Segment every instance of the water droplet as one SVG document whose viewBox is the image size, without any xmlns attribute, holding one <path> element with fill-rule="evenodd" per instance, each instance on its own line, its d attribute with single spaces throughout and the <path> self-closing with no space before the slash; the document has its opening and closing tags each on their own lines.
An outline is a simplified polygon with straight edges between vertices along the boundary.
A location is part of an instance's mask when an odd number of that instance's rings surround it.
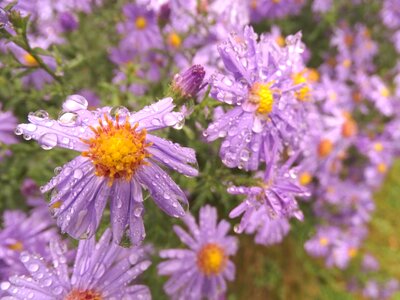
<svg viewBox="0 0 400 300">
<path fill-rule="evenodd" d="M 69 112 L 73 112 L 87 109 L 88 105 L 88 103 L 86 99 L 83 96 L 79 95 L 69 95 L 66 100 L 63 104 L 63 110 Z"/>
<path fill-rule="evenodd" d="M 25 140 L 31 140 L 32 138 L 33 137 L 27 134 L 24 134 L 23 137 Z"/>
<path fill-rule="evenodd" d="M 61 286 L 59 286 L 53 289 L 53 294 L 58 295 L 60 295 L 62 293 L 63 289 Z"/>
<path fill-rule="evenodd" d="M 49 114 L 44 110 L 37 110 L 39 111 L 31 112 L 28 115 L 28 120 L 34 123 L 36 122 L 40 122 L 49 118 Z"/>
<path fill-rule="evenodd" d="M 34 263 L 32 265 L 31 263 L 28 267 L 28 270 L 31 272 L 35 272 L 39 270 L 39 265 Z"/>
<path fill-rule="evenodd" d="M 8 289 L 11 285 L 9 282 L 2 282 L 0 285 L 1 290 L 2 290 L 4 291 Z"/>
<path fill-rule="evenodd" d="M 118 114 L 120 122 L 121 121 L 125 121 L 123 120 L 127 119 L 125 118 L 130 116 L 130 112 L 129 111 L 126 107 L 122 106 L 116 106 L 118 107 L 113 107 L 110 112 L 110 114 L 114 119 Z"/>
<path fill-rule="evenodd" d="M 183 119 L 181 120 L 171 127 L 173 127 L 173 128 L 178 130 L 182 129 L 185 123 L 185 119 Z"/>
<path fill-rule="evenodd" d="M 133 265 L 137 263 L 139 258 L 139 257 L 136 253 L 132 253 L 128 258 L 128 259 L 130 263 L 131 264 Z"/>
<path fill-rule="evenodd" d="M 41 146 L 44 150 L 49 150 L 55 147 L 57 144 L 58 139 L 56 134 L 52 133 L 46 133 L 40 137 L 38 141 Z"/>
<path fill-rule="evenodd" d="M 135 208 L 133 212 L 136 217 L 140 217 L 142 213 L 143 209 L 143 207 L 139 206 Z"/>
<path fill-rule="evenodd" d="M 23 133 L 23 132 L 22 128 L 18 127 L 17 127 L 14 132 L 16 135 L 22 135 Z"/>
<path fill-rule="evenodd" d="M 25 128 L 27 131 L 34 132 L 37 128 L 38 127 L 34 124 L 31 123 L 27 124 L 26 124 Z"/>
<path fill-rule="evenodd" d="M 59 117 L 58 120 L 58 122 L 60 125 L 68 127 L 73 126 L 79 125 L 80 123 L 79 115 L 73 112 L 62 112 Z"/>
<path fill-rule="evenodd" d="M 171 126 L 175 125 L 178 121 L 178 120 L 175 114 L 174 113 L 170 113 L 168 114 L 167 114 L 163 116 L 163 120 L 166 126 Z"/>
<path fill-rule="evenodd" d="M 54 170 L 54 174 L 56 175 L 60 174 L 63 169 L 62 167 L 56 167 Z"/>
<path fill-rule="evenodd" d="M 77 179 L 81 179 L 83 176 L 83 171 L 80 169 L 75 169 L 73 175 L 74 178 Z"/>
</svg>

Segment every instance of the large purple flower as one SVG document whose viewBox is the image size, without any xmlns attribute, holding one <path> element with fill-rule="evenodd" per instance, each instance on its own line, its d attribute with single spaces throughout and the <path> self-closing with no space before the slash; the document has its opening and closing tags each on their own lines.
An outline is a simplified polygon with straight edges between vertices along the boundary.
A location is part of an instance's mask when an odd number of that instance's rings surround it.
<svg viewBox="0 0 400 300">
<path fill-rule="evenodd" d="M 19 299 L 46 300 L 111 299 L 141 299 L 146 300 L 151 299 L 150 290 L 145 286 L 132 283 L 138 276 L 147 269 L 151 263 L 145 259 L 146 255 L 142 248 L 123 248 L 110 242 L 111 238 L 111 230 L 107 230 L 97 244 L 94 237 L 80 242 L 78 248 L 73 268 L 68 267 L 65 253 L 67 248 L 57 241 L 51 241 L 50 246 L 52 257 L 53 267 L 49 267 L 39 256 L 25 252 L 21 253 L 21 261 L 29 272 L 30 276 L 13 276 L 1 284 L 1 289 L 11 295 L 3 299 L 15 300 Z"/>
<path fill-rule="evenodd" d="M 211 96 L 223 103 L 234 105 L 232 109 L 211 124 L 204 133 L 207 141 L 212 141 L 218 138 L 224 138 L 220 151 L 223 163 L 229 167 L 238 167 L 247 170 L 256 170 L 260 162 L 265 160 L 267 154 L 275 145 L 281 151 L 284 141 L 289 143 L 301 127 L 297 123 L 301 102 L 296 99 L 294 91 L 305 84 L 294 85 L 292 79 L 292 65 L 298 60 L 303 48 L 300 40 L 301 34 L 287 37 L 287 48 L 280 48 L 272 38 L 263 36 L 260 43 L 257 42 L 257 36 L 251 27 L 245 27 L 243 37 L 232 33 L 228 40 L 219 45 L 219 51 L 228 74 L 216 74 L 211 80 Z"/>
<path fill-rule="evenodd" d="M 30 124 L 22 124 L 17 127 L 17 134 L 23 134 L 37 140 L 44 150 L 57 146 L 81 152 L 81 155 L 66 164 L 57 176 L 41 189 L 42 193 L 53 189 L 50 205 L 54 209 L 57 222 L 61 229 L 75 238 L 80 238 L 93 235 L 98 227 L 108 198 L 110 199 L 111 221 L 114 240 L 120 242 L 128 224 L 129 228 L 128 234 L 132 243 L 136 244 L 142 241 L 145 235 L 142 217 L 144 208 L 143 204 L 142 187 L 147 189 L 158 206 L 170 216 L 179 217 L 185 215 L 185 210 L 180 204 L 189 205 L 184 193 L 158 164 L 164 165 L 188 176 L 196 176 L 198 172 L 191 164 L 196 164 L 195 151 L 190 148 L 186 148 L 156 136 L 147 133 L 164 127 L 178 125 L 183 121 L 183 114 L 171 111 L 174 107 L 171 98 L 167 98 L 132 114 L 125 108 L 102 107 L 94 111 L 87 110 L 87 100 L 81 96 L 73 95 L 67 98 L 63 105 L 63 112 L 58 120 L 50 120 L 46 112 L 40 111 L 29 115 Z"/>
<path fill-rule="evenodd" d="M 174 230 L 182 242 L 187 245 L 190 249 L 170 249 L 161 251 L 160 256 L 169 260 L 159 264 L 157 272 L 161 275 L 171 275 L 171 277 L 164 286 L 165 291 L 174 299 L 191 299 L 193 300 L 206 298 L 211 299 L 215 299 L 219 296 L 223 295 L 226 289 L 226 280 L 233 281 L 235 274 L 235 265 L 229 260 L 229 256 L 234 255 L 237 250 L 237 241 L 235 237 L 227 236 L 230 227 L 229 223 L 224 220 L 217 223 L 217 213 L 216 209 L 210 206 L 201 207 L 199 221 L 199 227 L 196 223 L 195 218 L 188 213 L 183 219 L 190 232 L 189 234 L 179 226 L 175 226 Z"/>
<path fill-rule="evenodd" d="M 16 274 L 25 274 L 26 271 L 19 259 L 21 251 L 27 251 L 38 254 L 46 259 L 50 258 L 49 250 L 47 246 L 50 239 L 57 237 L 57 233 L 53 225 L 53 223 L 47 211 L 41 210 L 34 210 L 29 216 L 21 211 L 5 211 L 3 215 L 3 223 L 4 227 L 0 230 L 0 280 L 5 280 L 10 276 Z"/>
</svg>

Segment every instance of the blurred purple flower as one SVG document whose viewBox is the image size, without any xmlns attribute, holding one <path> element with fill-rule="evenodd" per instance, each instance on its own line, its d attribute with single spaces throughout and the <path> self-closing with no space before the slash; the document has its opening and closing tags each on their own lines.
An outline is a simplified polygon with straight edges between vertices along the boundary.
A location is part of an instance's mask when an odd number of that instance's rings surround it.
<svg viewBox="0 0 400 300">
<path fill-rule="evenodd" d="M 14 300 L 20 299 L 45 300 L 62 299 L 66 300 L 89 299 L 139 299 L 148 300 L 152 298 L 147 286 L 135 284 L 134 280 L 152 264 L 147 259 L 143 248 L 133 248 L 129 249 L 120 247 L 110 242 L 111 238 L 111 230 L 107 230 L 96 244 L 95 237 L 80 242 L 77 251 L 73 268 L 68 267 L 66 256 L 66 246 L 55 240 L 50 242 L 50 249 L 52 257 L 53 267 L 51 267 L 43 261 L 43 258 L 35 254 L 26 252 L 21 253 L 20 260 L 29 272 L 29 276 L 13 276 L 1 283 L 1 289 L 9 294 L 5 299 Z"/>
<path fill-rule="evenodd" d="M 48 243 L 52 238 L 56 238 L 57 234 L 53 221 L 50 217 L 48 211 L 40 210 L 35 210 L 28 215 L 21 211 L 5 211 L 3 215 L 3 227 L 0 231 L 0 280 L 6 280 L 9 276 L 17 274 L 26 274 L 26 269 L 19 259 L 21 251 L 27 251 L 38 254 L 48 261 L 51 257 L 48 247 Z"/>
<path fill-rule="evenodd" d="M 198 170 L 189 164 L 196 164 L 195 151 L 147 133 L 147 131 L 152 131 L 170 126 L 179 126 L 184 119 L 181 113 L 171 111 L 174 107 L 171 98 L 166 98 L 135 113 L 130 113 L 126 108 L 120 107 L 116 109 L 105 107 L 92 111 L 87 110 L 88 101 L 80 95 L 71 95 L 63 104 L 63 111 L 58 120 L 50 120 L 46 111 L 39 111 L 28 116 L 30 124 L 20 124 L 15 133 L 33 137 L 45 150 L 57 146 L 81 152 L 82 154 L 66 164 L 48 184 L 41 188 L 42 193 L 54 189 L 49 206 L 54 208 L 58 226 L 74 238 L 92 236 L 98 227 L 108 198 L 110 198 L 111 221 L 114 241 L 120 242 L 129 224 L 128 234 L 132 243 L 139 244 L 145 236 L 144 226 L 142 218 L 144 210 L 142 192 L 142 187 L 146 188 L 158 206 L 170 216 L 181 217 L 186 213 L 180 202 L 187 207 L 188 201 L 184 193 L 158 164 L 164 165 L 188 176 L 197 176 Z"/>
<path fill-rule="evenodd" d="M 165 292 L 174 299 L 191 299 L 193 300 L 206 298 L 211 299 L 216 299 L 225 293 L 227 287 L 225 280 L 232 281 L 235 276 L 235 267 L 229 257 L 235 254 L 237 250 L 237 238 L 227 235 L 230 228 L 229 222 L 223 220 L 217 223 L 217 210 L 209 205 L 200 208 L 199 219 L 199 225 L 196 224 L 195 218 L 188 213 L 183 219 L 189 230 L 189 234 L 179 226 L 174 226 L 174 230 L 180 239 L 182 243 L 186 244 L 190 249 L 169 249 L 160 251 L 160 257 L 168 260 L 158 264 L 158 275 L 172 275 L 164 286 Z"/>
</svg>

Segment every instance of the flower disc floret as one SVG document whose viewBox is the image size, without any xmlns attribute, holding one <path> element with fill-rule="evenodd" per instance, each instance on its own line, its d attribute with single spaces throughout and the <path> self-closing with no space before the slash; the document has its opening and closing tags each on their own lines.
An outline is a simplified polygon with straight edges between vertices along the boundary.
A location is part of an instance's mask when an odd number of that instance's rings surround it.
<svg viewBox="0 0 400 300">
<path fill-rule="evenodd" d="M 224 251 L 218 244 L 210 243 L 203 246 L 197 255 L 197 264 L 199 268 L 206 276 L 217 275 L 222 272 L 226 265 L 227 259 Z"/>
<path fill-rule="evenodd" d="M 91 290 L 85 291 L 76 290 L 72 290 L 65 298 L 64 300 L 103 300 L 103 298 L 100 293 Z"/>
<path fill-rule="evenodd" d="M 83 156 L 90 158 L 94 165 L 96 170 L 95 175 L 103 177 L 108 177 L 112 185 L 113 179 L 123 178 L 126 180 L 130 180 L 140 166 L 145 164 L 145 158 L 151 155 L 145 150 L 150 144 L 145 142 L 146 136 L 146 130 L 137 131 L 138 124 L 131 126 L 127 118 L 123 124 L 121 124 L 117 115 L 115 124 L 105 115 L 105 124 L 100 119 L 98 128 L 90 127 L 96 136 L 88 140 L 83 141 L 89 145 L 89 150 L 82 153 Z"/>
<path fill-rule="evenodd" d="M 257 112 L 260 114 L 267 115 L 272 111 L 274 102 L 273 93 L 271 89 L 269 88 L 271 87 L 273 83 L 261 83 L 255 82 L 257 83 L 254 83 L 250 90 L 249 99 L 250 102 L 254 104 L 258 105 Z"/>
</svg>

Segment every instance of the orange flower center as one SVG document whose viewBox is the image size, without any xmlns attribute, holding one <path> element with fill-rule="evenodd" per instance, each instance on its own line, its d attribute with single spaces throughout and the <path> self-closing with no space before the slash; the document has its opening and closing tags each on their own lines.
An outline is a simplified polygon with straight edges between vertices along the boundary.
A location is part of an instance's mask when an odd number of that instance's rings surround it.
<svg viewBox="0 0 400 300">
<path fill-rule="evenodd" d="M 100 293 L 92 290 L 85 291 L 73 290 L 63 299 L 66 300 L 103 300 L 103 298 Z"/>
<path fill-rule="evenodd" d="M 135 24 L 136 28 L 140 30 L 145 29 L 147 26 L 147 21 L 144 17 L 140 16 L 137 19 L 136 17 Z"/>
<path fill-rule="evenodd" d="M 104 176 L 110 179 L 109 183 L 111 186 L 115 178 L 123 178 L 128 181 L 130 180 L 140 166 L 146 164 L 145 158 L 151 156 L 145 149 L 152 144 L 145 142 L 146 134 L 146 130 L 136 131 L 138 124 L 131 126 L 127 117 L 122 125 L 117 114 L 115 124 L 105 115 L 105 124 L 99 119 L 99 126 L 95 128 L 91 126 L 91 130 L 95 133 L 94 137 L 88 140 L 82 140 L 89 145 L 89 151 L 82 152 L 82 156 L 90 158 L 95 167 L 97 176 Z"/>
<path fill-rule="evenodd" d="M 23 250 L 23 246 L 22 242 L 18 241 L 12 244 L 8 245 L 8 248 L 14 251 L 21 252 Z"/>
<path fill-rule="evenodd" d="M 322 139 L 324 140 L 321 140 L 319 145 L 318 148 L 318 153 L 321 158 L 322 156 L 322 158 L 327 156 L 332 152 L 333 148 L 333 144 L 331 140 L 327 139 Z"/>
<path fill-rule="evenodd" d="M 24 62 L 26 66 L 32 67 L 36 67 L 38 66 L 38 62 L 37 61 L 31 54 L 27 53 L 23 56 L 23 58 Z"/>
<path fill-rule="evenodd" d="M 312 180 L 312 175 L 308 172 L 304 172 L 302 173 L 301 174 L 299 180 L 300 184 L 304 186 L 309 184 Z"/>
<path fill-rule="evenodd" d="M 201 272 L 207 276 L 216 275 L 220 274 L 225 267 L 227 262 L 227 258 L 223 249 L 217 244 L 210 243 L 203 246 L 197 255 L 197 264 Z"/>
<path fill-rule="evenodd" d="M 181 38 L 177 33 L 173 32 L 168 35 L 168 43 L 174 48 L 178 48 L 180 47 L 182 43 L 182 39 Z"/>
</svg>

